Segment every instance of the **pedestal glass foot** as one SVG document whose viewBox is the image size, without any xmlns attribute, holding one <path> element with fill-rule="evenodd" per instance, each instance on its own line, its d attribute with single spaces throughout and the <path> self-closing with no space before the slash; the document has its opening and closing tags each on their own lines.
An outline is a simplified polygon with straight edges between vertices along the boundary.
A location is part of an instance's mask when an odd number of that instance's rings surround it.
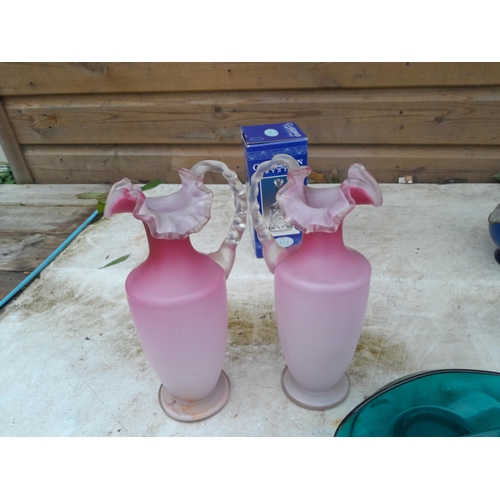
<svg viewBox="0 0 500 500">
<path fill-rule="evenodd" d="M 223 370 L 213 392 L 201 400 L 193 402 L 182 401 L 174 398 L 162 384 L 160 387 L 158 396 L 160 405 L 166 415 L 176 420 L 186 422 L 193 422 L 206 419 L 214 415 L 224 407 L 229 398 L 230 392 L 230 382 L 228 377 Z"/>
<path fill-rule="evenodd" d="M 312 410 L 325 410 L 333 407 L 341 403 L 347 397 L 350 387 L 350 383 L 347 374 L 344 374 L 339 382 L 331 389 L 324 391 L 311 391 L 298 384 L 292 376 L 288 368 L 286 366 L 282 373 L 281 381 L 282 389 L 291 401 L 300 406 Z"/>
</svg>

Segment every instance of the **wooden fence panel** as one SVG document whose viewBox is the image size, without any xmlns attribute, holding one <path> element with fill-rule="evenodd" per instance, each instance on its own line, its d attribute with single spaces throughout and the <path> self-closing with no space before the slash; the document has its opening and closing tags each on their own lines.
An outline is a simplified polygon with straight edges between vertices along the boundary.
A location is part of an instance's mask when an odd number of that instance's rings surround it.
<svg viewBox="0 0 500 500">
<path fill-rule="evenodd" d="M 335 168 L 341 181 L 350 164 L 357 161 L 365 164 L 380 182 L 396 182 L 401 175 L 413 175 L 415 182 L 445 182 L 456 179 L 471 182 L 493 182 L 493 175 L 500 171 L 500 63 L 0 63 L 0 133 L 5 152 L 18 182 L 59 183 L 111 183 L 124 177 L 143 182 L 159 177 L 169 182 L 178 182 L 178 168 L 189 168 L 197 162 L 209 158 L 224 161 L 245 180 L 239 125 L 292 121 L 297 122 L 309 137 L 311 167 L 326 176 Z M 221 182 L 220 176 L 207 174 L 206 183 Z"/>
<path fill-rule="evenodd" d="M 26 95 L 106 93 L 201 91 L 268 90 L 354 88 L 381 88 L 447 86 L 475 86 L 500 85 L 500 63 L 467 63 L 461 62 L 445 63 L 348 63 L 139 63 L 0 63 L 0 96 Z"/>
<path fill-rule="evenodd" d="M 35 171 L 35 182 L 42 183 L 113 183 L 125 177 L 137 182 L 146 182 L 159 177 L 168 183 L 180 183 L 178 168 L 190 168 L 200 161 L 208 159 L 223 161 L 243 179 L 243 154 L 241 146 L 132 146 L 28 146 L 24 147 L 25 155 Z M 205 176 L 205 183 L 225 183 L 224 179 L 218 174 L 207 172 Z"/>
<path fill-rule="evenodd" d="M 25 155 L 36 175 L 35 182 L 42 183 L 113 183 L 125 177 L 138 182 L 147 182 L 154 178 L 160 178 L 169 183 L 179 183 L 178 168 L 191 168 L 198 161 L 209 159 L 223 161 L 238 174 L 240 180 L 245 181 L 246 177 L 241 146 L 214 146 L 26 146 Z M 356 146 L 332 146 L 312 145 L 309 149 L 309 164 L 313 170 L 328 177 L 332 170 L 336 168 L 340 181 L 345 178 L 348 167 L 355 162 L 364 164 L 379 182 L 397 182 L 400 176 L 412 175 L 415 182 L 448 182 L 452 181 L 493 182 L 493 175 L 500 171 L 500 147 Z M 208 184 L 224 182 L 219 175 L 206 173 L 205 180 Z"/>
<path fill-rule="evenodd" d="M 475 89 L 470 88 L 450 89 L 404 89 L 361 91 L 342 90 L 314 91 L 156 94 L 146 96 L 140 94 L 89 96 L 5 98 L 5 108 L 21 144 L 236 144 L 240 142 L 240 125 L 294 121 L 305 131 L 311 144 L 332 144 L 478 145 L 500 145 L 500 87 Z"/>
</svg>

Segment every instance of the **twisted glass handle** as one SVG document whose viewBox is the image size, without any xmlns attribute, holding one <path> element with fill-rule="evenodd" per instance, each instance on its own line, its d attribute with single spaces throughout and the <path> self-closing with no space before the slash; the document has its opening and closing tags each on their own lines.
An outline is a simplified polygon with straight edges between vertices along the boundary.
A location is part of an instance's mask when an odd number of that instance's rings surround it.
<svg viewBox="0 0 500 500">
<path fill-rule="evenodd" d="M 288 254 L 288 250 L 277 244 L 269 229 L 265 224 L 262 214 L 260 213 L 258 199 L 259 185 L 265 173 L 275 167 L 284 164 L 289 170 L 296 170 L 301 168 L 297 161 L 293 157 L 283 154 L 279 154 L 274 156 L 271 160 L 261 163 L 257 168 L 251 179 L 248 192 L 248 206 L 251 217 L 253 226 L 262 245 L 264 258 L 269 269 L 273 274 L 275 268 Z"/>
<path fill-rule="evenodd" d="M 206 171 L 222 174 L 227 181 L 229 186 L 233 192 L 234 198 L 235 211 L 228 235 L 217 251 L 208 255 L 223 268 L 227 279 L 232 269 L 234 263 L 237 244 L 240 242 L 245 229 L 247 217 L 247 201 L 246 190 L 238 178 L 235 172 L 231 170 L 225 163 L 214 160 L 205 160 L 198 163 L 191 168 L 189 171 L 198 176 L 203 177 Z"/>
</svg>

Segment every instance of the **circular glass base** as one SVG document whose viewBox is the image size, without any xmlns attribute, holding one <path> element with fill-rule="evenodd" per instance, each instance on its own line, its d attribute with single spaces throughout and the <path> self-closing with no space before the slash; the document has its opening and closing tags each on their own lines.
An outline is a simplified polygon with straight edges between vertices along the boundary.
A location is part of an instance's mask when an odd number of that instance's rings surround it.
<svg viewBox="0 0 500 500">
<path fill-rule="evenodd" d="M 324 391 L 311 391 L 298 384 L 292 376 L 287 366 L 286 366 L 282 373 L 281 381 L 282 389 L 289 399 L 296 404 L 304 408 L 312 410 L 325 410 L 333 407 L 339 404 L 347 397 L 350 387 L 350 383 L 347 374 L 344 374 L 338 383 L 331 389 Z"/>
<path fill-rule="evenodd" d="M 184 422 L 193 422 L 206 419 L 214 415 L 224 407 L 229 398 L 230 392 L 230 382 L 228 377 L 224 371 L 223 370 L 213 392 L 204 398 L 200 400 L 192 402 L 187 402 L 176 399 L 170 394 L 163 384 L 160 387 L 158 397 L 160 405 L 166 415 L 176 420 Z"/>
<path fill-rule="evenodd" d="M 499 263 L 500 265 L 500 248 L 497 248 L 494 253 L 494 257 L 498 264 Z"/>
<path fill-rule="evenodd" d="M 436 406 L 421 406 L 408 409 L 400 413 L 393 421 L 391 425 L 392 431 L 392 435 L 396 437 L 422 437 L 429 436 L 452 437 L 457 437 L 469 435 L 473 432 L 471 428 L 464 419 L 447 409 Z"/>
</svg>

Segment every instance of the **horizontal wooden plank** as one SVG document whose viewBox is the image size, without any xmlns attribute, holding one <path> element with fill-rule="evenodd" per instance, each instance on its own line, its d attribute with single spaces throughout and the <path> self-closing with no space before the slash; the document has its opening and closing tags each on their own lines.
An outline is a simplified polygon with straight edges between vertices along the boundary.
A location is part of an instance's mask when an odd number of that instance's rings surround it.
<svg viewBox="0 0 500 500">
<path fill-rule="evenodd" d="M 168 183 L 180 183 L 178 168 L 190 168 L 200 161 L 211 159 L 225 162 L 228 166 L 237 172 L 240 179 L 244 180 L 243 155 L 241 146 L 212 146 L 44 146 L 25 146 L 24 151 L 29 163 L 33 168 L 36 182 L 60 184 L 65 183 L 113 183 L 125 177 L 135 182 L 148 182 L 157 177 Z M 225 183 L 221 175 L 208 172 L 205 175 L 205 183 Z"/>
<path fill-rule="evenodd" d="M 289 121 L 297 122 L 308 136 L 311 144 L 500 145 L 500 87 L 487 88 L 435 89 L 406 89 L 357 91 L 347 90 L 236 93 L 192 93 L 140 95 L 4 98 L 5 107 L 21 144 L 240 144 L 240 125 Z"/>
<path fill-rule="evenodd" d="M 1 231 L 0 235 L 7 234 L 19 234 L 20 232 L 38 234 L 49 234 L 56 235 L 69 234 L 88 218 L 95 209 L 90 207 L 59 207 L 21 206 L 17 207 L 13 206 L 3 206 L 0 212 L 0 225 Z"/>
<path fill-rule="evenodd" d="M 0 185 L 0 206 L 12 205 L 13 206 L 21 206 L 21 204 L 28 206 L 32 205 L 47 206 L 72 206 L 95 207 L 96 199 L 81 199 L 76 196 L 79 194 L 88 192 L 88 185 L 71 184 L 67 186 L 44 184 L 10 185 Z M 96 184 L 93 188 L 97 193 L 109 188 L 109 186 Z"/>
<path fill-rule="evenodd" d="M 246 180 L 242 148 L 238 146 L 221 146 L 81 146 L 30 146 L 25 148 L 25 155 L 34 173 L 37 183 L 113 183 L 125 177 L 140 182 L 147 182 L 154 178 L 161 178 L 170 183 L 179 183 L 178 169 L 191 167 L 199 161 L 213 159 L 225 162 L 230 168 L 237 172 L 242 181 Z M 355 162 L 363 163 L 380 182 L 397 182 L 400 176 L 413 174 L 415 182 L 435 182 L 459 178 L 465 179 L 469 182 L 494 182 L 493 175 L 500 171 L 500 147 L 354 146 L 328 146 L 310 145 L 309 150 L 309 163 L 313 170 L 328 175 L 333 168 L 337 169 L 341 180 L 345 177 L 348 167 Z M 205 178 L 206 183 L 223 183 L 220 175 L 208 173 Z"/>
<path fill-rule="evenodd" d="M 337 171 L 341 180 L 346 179 L 348 167 L 353 163 L 360 163 L 366 166 L 380 183 L 396 183 L 401 176 L 412 175 L 414 182 L 425 183 L 467 182 L 472 183 L 487 183 L 496 182 L 493 176 L 500 171 L 500 147 L 427 147 L 423 146 L 413 147 L 394 146 L 366 147 L 337 146 L 327 147 L 318 147 L 312 146 L 310 156 L 310 166 L 315 170 L 328 176 L 334 167 Z"/>
<path fill-rule="evenodd" d="M 23 233 L 12 234 L 0 232 L 0 271 L 12 271 L 31 272 L 40 264 L 66 239 L 67 235 L 55 235 Z"/>
<path fill-rule="evenodd" d="M 442 63 L 293 63 L 46 63 L 0 63 L 0 95 L 29 95 L 52 94 L 202 91 L 256 90 L 405 87 L 434 86 L 500 85 L 500 63 L 466 63 L 462 62 Z"/>
<path fill-rule="evenodd" d="M 23 272 L 9 271 L 0 271 L 0 301 L 4 298 L 20 283 L 27 277 Z"/>
</svg>

